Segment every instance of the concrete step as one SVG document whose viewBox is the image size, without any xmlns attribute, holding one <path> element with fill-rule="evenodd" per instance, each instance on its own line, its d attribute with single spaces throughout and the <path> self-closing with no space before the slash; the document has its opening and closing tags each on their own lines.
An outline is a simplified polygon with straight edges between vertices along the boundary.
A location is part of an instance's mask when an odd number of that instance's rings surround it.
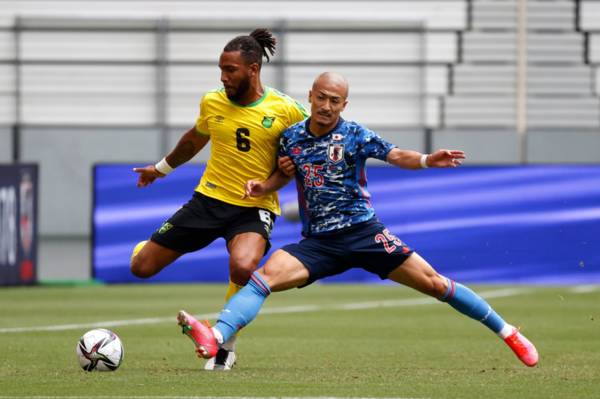
<svg viewBox="0 0 600 399">
<path fill-rule="evenodd" d="M 594 89 L 592 76 L 594 71 L 587 66 L 548 66 L 530 65 L 528 69 L 528 93 L 533 95 L 540 94 L 553 94 L 581 96 L 592 95 Z M 516 77 L 516 70 L 514 66 L 506 65 L 475 65 L 464 64 L 455 66 L 453 77 L 453 93 L 458 95 L 463 94 L 511 94 L 515 93 Z"/>
<path fill-rule="evenodd" d="M 528 61 L 534 63 L 566 63 L 581 64 L 584 59 L 584 43 L 582 35 L 574 32 L 570 33 L 538 33 L 529 33 L 527 42 L 528 46 Z M 463 50 L 463 62 L 495 62 L 514 63 L 516 59 L 516 36 L 514 32 L 468 32 L 464 35 Z"/>
<path fill-rule="evenodd" d="M 575 24 L 575 11 L 574 2 L 569 0 L 559 1 L 533 1 L 529 0 L 527 7 L 527 19 L 528 29 L 533 31 L 538 30 L 559 30 L 570 31 L 574 30 Z M 517 25 L 517 1 L 501 1 L 483 0 L 473 2 L 473 29 L 477 30 L 496 29 L 500 29 L 515 30 Z"/>
<path fill-rule="evenodd" d="M 445 126 L 450 127 L 489 126 L 513 126 L 515 122 L 515 100 L 514 96 L 491 95 L 485 96 L 476 96 L 458 95 L 446 97 L 444 121 Z"/>
<path fill-rule="evenodd" d="M 574 127 L 591 129 L 600 127 L 600 102 L 597 98 L 587 97 L 529 97 L 527 101 L 528 112 L 527 119 L 527 127 L 538 128 Z M 447 97 L 444 122 L 446 127 L 507 126 L 514 126 L 516 122 L 515 101 L 514 96 L 492 95 L 472 96 L 461 95 Z"/>
</svg>

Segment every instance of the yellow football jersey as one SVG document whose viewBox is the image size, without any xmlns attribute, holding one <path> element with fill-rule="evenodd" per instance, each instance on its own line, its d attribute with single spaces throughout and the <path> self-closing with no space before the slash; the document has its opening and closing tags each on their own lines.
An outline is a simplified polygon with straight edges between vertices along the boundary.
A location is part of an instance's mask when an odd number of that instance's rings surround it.
<svg viewBox="0 0 600 399">
<path fill-rule="evenodd" d="M 246 182 L 251 179 L 266 180 L 276 168 L 276 160 L 280 135 L 287 127 L 306 118 L 308 114 L 303 106 L 286 95 L 271 88 L 265 86 L 263 96 L 252 104 L 242 106 L 230 100 L 223 89 L 212 91 L 205 94 L 200 105 L 200 113 L 196 125 L 196 132 L 210 136 L 211 144 L 211 153 L 204 174 L 195 190 L 207 196 L 235 205 L 247 207 L 257 207 L 267 209 L 280 215 L 279 201 L 276 193 L 261 197 L 242 199 Z"/>
</svg>

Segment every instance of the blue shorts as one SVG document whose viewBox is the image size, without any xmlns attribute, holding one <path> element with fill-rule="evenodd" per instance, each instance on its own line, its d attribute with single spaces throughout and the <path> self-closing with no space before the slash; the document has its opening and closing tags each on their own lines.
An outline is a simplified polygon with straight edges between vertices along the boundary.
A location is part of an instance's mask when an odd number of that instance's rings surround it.
<svg viewBox="0 0 600 399">
<path fill-rule="evenodd" d="M 395 236 L 380 222 L 375 218 L 370 220 L 333 233 L 309 237 L 296 244 L 285 245 L 282 249 L 298 259 L 309 270 L 309 280 L 302 286 L 306 286 L 322 278 L 340 274 L 352 268 L 361 268 L 377 275 L 382 279 L 387 279 L 390 273 L 400 265 L 414 252 Z"/>
</svg>

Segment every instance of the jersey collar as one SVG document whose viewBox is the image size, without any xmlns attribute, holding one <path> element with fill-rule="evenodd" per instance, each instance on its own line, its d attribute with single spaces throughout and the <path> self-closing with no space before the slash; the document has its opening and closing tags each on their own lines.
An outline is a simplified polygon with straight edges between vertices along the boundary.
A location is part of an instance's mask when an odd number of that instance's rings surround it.
<svg viewBox="0 0 600 399">
<path fill-rule="evenodd" d="M 320 139 L 324 138 L 328 136 L 333 132 L 337 130 L 345 121 L 342 117 L 340 117 L 337 124 L 330 131 L 323 135 L 319 137 L 318 137 L 311 132 L 309 127 L 311 118 L 310 117 L 306 119 L 305 124 L 305 129 L 306 133 L 316 139 Z"/>
<path fill-rule="evenodd" d="M 229 101 L 234 105 L 242 108 L 246 108 L 253 107 L 263 102 L 267 95 L 270 90 L 270 88 L 266 86 L 263 87 L 264 90 L 263 94 L 260 98 L 255 101 L 251 103 L 246 105 L 242 105 L 228 98 Z"/>
</svg>

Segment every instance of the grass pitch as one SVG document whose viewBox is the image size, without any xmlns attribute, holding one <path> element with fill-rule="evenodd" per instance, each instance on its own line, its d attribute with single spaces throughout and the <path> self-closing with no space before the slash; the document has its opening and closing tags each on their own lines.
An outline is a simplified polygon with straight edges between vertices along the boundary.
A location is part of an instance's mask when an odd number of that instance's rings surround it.
<svg viewBox="0 0 600 399">
<path fill-rule="evenodd" d="M 139 397 L 371 397 L 440 398 L 600 398 L 600 287 L 578 290 L 568 287 L 559 288 L 476 286 L 477 292 L 492 295 L 488 300 L 508 321 L 521 326 L 524 333 L 537 345 L 541 358 L 539 366 L 532 369 L 523 366 L 503 343 L 484 327 L 443 304 L 420 300 L 424 296 L 405 288 L 388 285 L 314 285 L 305 289 L 273 294 L 267 301 L 264 313 L 242 333 L 238 343 L 239 361 L 232 373 L 202 371 L 203 362 L 195 357 L 191 343 L 176 327 L 175 316 L 180 307 L 198 315 L 220 311 L 226 286 L 218 285 L 133 285 L 125 286 L 0 288 L 0 397 Z M 87 373 L 79 368 L 75 355 L 75 345 L 82 334 L 96 324 L 114 330 L 121 338 L 125 348 L 124 363 L 115 373 Z"/>
</svg>

